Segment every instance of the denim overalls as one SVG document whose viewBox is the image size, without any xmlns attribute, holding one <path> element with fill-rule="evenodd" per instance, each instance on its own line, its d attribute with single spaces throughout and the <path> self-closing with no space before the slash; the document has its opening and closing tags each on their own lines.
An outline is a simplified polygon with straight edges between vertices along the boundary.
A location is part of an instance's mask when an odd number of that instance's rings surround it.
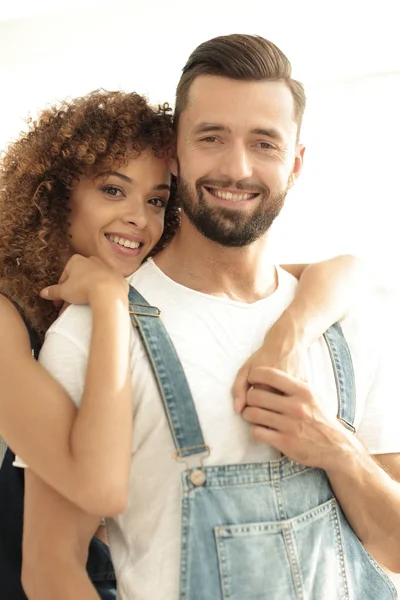
<svg viewBox="0 0 400 600">
<path fill-rule="evenodd" d="M 202 460 L 211 452 L 204 440 L 188 384 L 176 352 L 159 316 L 161 311 L 150 306 L 134 288 L 130 288 L 130 309 L 132 322 L 139 332 L 157 382 L 176 450 L 176 457 L 188 466 L 182 474 L 182 524 L 180 600 L 388 600 L 397 598 L 395 587 L 380 567 L 366 551 L 347 522 L 335 498 L 325 472 L 321 469 L 305 467 L 286 458 L 263 463 L 204 466 Z M 339 323 L 325 333 L 335 375 L 338 397 L 338 418 L 344 426 L 354 432 L 355 405 L 355 381 L 350 353 Z"/>
</svg>

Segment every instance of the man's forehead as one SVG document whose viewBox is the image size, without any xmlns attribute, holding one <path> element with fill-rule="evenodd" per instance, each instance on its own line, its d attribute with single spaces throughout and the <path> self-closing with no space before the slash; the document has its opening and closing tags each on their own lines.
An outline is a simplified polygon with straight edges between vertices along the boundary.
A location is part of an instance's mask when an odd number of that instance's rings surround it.
<svg viewBox="0 0 400 600">
<path fill-rule="evenodd" d="M 248 127 L 252 128 L 271 127 L 290 129 L 294 126 L 294 103 L 292 93 L 286 84 L 281 81 L 240 81 L 213 75 L 201 75 L 194 80 L 189 90 L 188 103 L 185 111 L 192 127 L 199 127 L 203 123 L 212 123 L 234 128 L 235 123 L 246 122 Z"/>
</svg>

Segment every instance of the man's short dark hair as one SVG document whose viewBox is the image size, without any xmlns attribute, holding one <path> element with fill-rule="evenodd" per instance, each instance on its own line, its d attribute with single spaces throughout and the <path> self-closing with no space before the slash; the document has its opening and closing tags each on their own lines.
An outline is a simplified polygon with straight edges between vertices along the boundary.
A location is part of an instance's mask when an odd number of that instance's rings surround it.
<svg viewBox="0 0 400 600">
<path fill-rule="evenodd" d="M 303 85 L 299 82 L 291 78 L 292 68 L 290 62 L 281 50 L 271 42 L 259 36 L 243 34 L 233 34 L 225 36 L 216 37 L 201 44 L 193 51 L 183 69 L 176 91 L 175 118 L 175 127 L 177 127 L 181 113 L 187 106 L 190 87 L 194 80 L 201 75 L 215 75 L 243 81 L 282 81 L 288 86 L 292 94 L 294 103 L 294 119 L 298 126 L 299 133 L 306 104 L 306 98 Z"/>
</svg>

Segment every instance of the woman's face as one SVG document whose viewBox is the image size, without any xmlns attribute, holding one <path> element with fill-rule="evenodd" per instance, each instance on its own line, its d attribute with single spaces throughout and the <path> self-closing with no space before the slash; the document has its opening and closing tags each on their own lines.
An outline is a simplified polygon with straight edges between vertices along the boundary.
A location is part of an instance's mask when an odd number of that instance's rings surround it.
<svg viewBox="0 0 400 600">
<path fill-rule="evenodd" d="M 131 159 L 127 164 L 97 175 L 94 180 L 83 176 L 76 185 L 71 196 L 70 232 L 73 251 L 87 257 L 96 256 L 109 266 L 119 271 L 122 275 L 127 276 L 134 272 L 159 240 L 163 232 L 165 209 L 169 197 L 170 185 L 170 172 L 165 159 L 156 158 L 151 153 L 145 152 L 140 157 Z"/>
</svg>

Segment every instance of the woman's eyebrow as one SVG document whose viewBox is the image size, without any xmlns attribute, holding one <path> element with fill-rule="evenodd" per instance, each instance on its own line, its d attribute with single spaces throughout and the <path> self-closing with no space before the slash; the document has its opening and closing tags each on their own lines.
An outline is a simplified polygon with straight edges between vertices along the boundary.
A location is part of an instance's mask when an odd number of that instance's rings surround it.
<svg viewBox="0 0 400 600">
<path fill-rule="evenodd" d="M 111 171 L 105 171 L 100 173 L 95 177 L 113 176 L 115 176 L 119 178 L 124 181 L 132 184 L 133 180 L 129 177 L 119 172 L 110 170 Z"/>
<path fill-rule="evenodd" d="M 115 171 L 109 170 L 111 171 L 106 171 L 98 174 L 96 177 L 113 176 L 115 176 L 128 183 L 133 184 L 134 180 L 131 178 L 117 171 Z M 162 184 L 158 184 L 153 187 L 154 190 L 158 191 L 167 190 L 165 191 L 170 191 L 170 185 L 163 183 Z"/>
</svg>

